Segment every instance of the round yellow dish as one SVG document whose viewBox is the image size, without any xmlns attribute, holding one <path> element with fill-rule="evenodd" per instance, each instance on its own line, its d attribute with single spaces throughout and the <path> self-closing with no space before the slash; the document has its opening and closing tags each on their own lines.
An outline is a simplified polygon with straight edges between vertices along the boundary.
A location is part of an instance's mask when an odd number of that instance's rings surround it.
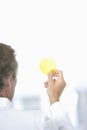
<svg viewBox="0 0 87 130">
<path fill-rule="evenodd" d="M 49 71 L 50 72 L 55 73 L 56 69 L 56 63 L 53 59 L 48 57 L 49 58 L 45 58 L 40 61 L 40 69 L 43 73 L 47 75 Z"/>
</svg>

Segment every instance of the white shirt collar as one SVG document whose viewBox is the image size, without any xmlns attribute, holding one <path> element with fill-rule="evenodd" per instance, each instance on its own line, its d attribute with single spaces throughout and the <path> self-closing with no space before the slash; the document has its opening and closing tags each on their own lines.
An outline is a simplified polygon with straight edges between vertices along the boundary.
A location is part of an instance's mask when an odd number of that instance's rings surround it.
<svg viewBox="0 0 87 130">
<path fill-rule="evenodd" d="M 10 106 L 11 108 L 11 103 L 9 99 L 4 97 L 0 97 L 0 108 L 5 107 L 9 108 Z"/>
</svg>

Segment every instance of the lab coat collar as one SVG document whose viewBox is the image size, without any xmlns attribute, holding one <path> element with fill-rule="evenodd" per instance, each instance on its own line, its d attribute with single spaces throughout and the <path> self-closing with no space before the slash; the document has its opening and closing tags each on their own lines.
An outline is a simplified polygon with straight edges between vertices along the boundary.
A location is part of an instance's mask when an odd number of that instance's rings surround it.
<svg viewBox="0 0 87 130">
<path fill-rule="evenodd" d="M 4 97 L 0 97 L 0 108 L 5 107 L 9 108 L 10 106 L 11 108 L 11 103 L 9 99 Z"/>
</svg>

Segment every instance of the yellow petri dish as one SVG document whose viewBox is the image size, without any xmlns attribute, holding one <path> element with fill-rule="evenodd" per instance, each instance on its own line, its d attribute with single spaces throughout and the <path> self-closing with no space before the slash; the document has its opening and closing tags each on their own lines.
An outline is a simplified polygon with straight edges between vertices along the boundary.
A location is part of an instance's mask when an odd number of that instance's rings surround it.
<svg viewBox="0 0 87 130">
<path fill-rule="evenodd" d="M 47 58 L 49 57 L 42 59 L 40 62 L 40 69 L 43 73 L 47 75 L 49 71 L 50 72 L 55 73 L 56 67 L 56 62 L 51 58 Z"/>
</svg>

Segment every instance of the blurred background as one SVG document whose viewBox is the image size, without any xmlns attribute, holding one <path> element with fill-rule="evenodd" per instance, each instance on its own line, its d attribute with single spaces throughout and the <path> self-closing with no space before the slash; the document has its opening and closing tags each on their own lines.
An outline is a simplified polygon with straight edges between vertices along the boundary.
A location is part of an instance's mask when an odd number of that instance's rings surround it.
<svg viewBox="0 0 87 130">
<path fill-rule="evenodd" d="M 87 54 L 87 50 L 86 46 L 87 42 L 87 0 L 72 0 L 74 1 L 66 0 L 67 1 L 61 0 L 62 1 L 54 0 L 15 0 L 0 0 L 0 42 L 6 43 L 12 46 L 16 51 L 16 57 L 18 61 L 19 65 L 16 90 L 15 95 L 13 101 L 13 107 L 17 109 L 27 110 L 32 109 L 43 109 L 46 111 L 49 107 L 49 103 L 47 95 L 43 83 L 47 80 L 47 76 L 42 73 L 39 68 L 39 64 L 41 59 L 47 57 L 51 57 L 56 61 L 58 69 L 62 70 L 67 84 L 67 86 L 63 93 L 61 97 L 61 102 L 65 109 L 69 112 L 73 125 L 79 130 L 87 130 L 87 116 L 86 118 L 87 110 L 86 111 L 87 103 L 87 63 L 86 59 Z"/>
</svg>

